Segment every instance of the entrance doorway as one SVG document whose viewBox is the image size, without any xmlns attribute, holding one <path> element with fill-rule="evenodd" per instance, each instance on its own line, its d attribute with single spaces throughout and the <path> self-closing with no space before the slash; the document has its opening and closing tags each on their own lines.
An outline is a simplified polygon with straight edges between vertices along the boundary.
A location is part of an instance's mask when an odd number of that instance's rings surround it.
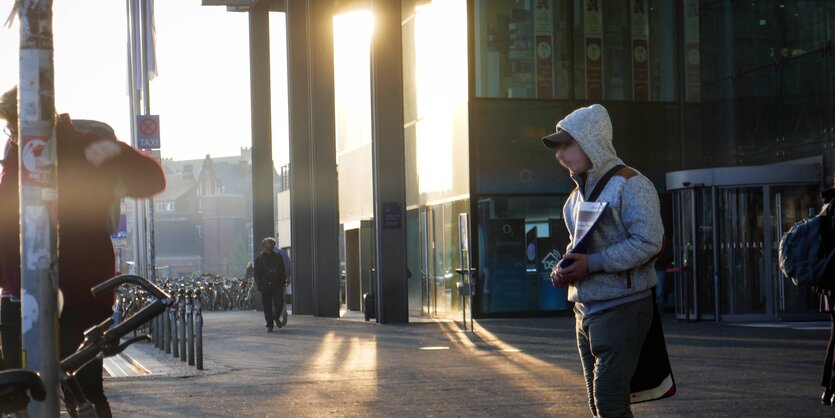
<svg viewBox="0 0 835 418">
<path fill-rule="evenodd" d="M 820 209 L 821 164 L 817 161 L 804 160 L 791 163 L 762 166 L 736 167 L 680 171 L 667 174 L 667 189 L 673 192 L 674 218 L 673 238 L 676 316 L 686 320 L 806 320 L 819 318 L 817 298 L 809 288 L 797 288 L 780 273 L 778 263 L 778 251 L 780 238 L 794 223 L 817 213 Z"/>
</svg>

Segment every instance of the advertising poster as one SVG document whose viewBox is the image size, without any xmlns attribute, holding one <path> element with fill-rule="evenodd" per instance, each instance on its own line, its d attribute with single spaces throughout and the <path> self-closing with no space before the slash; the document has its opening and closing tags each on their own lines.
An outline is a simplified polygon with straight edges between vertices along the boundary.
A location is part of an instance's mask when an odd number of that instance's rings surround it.
<svg viewBox="0 0 835 418">
<path fill-rule="evenodd" d="M 686 93 L 686 102 L 697 102 L 701 101 L 700 57 L 699 24 L 699 0 L 685 0 L 684 36 L 685 40 L 685 55 L 686 63 L 685 67 Z"/>
<path fill-rule="evenodd" d="M 553 62 L 554 53 L 553 48 L 553 9 L 552 0 L 538 0 L 534 10 L 534 28 L 536 55 L 536 90 L 537 98 L 553 98 L 554 85 L 553 76 L 554 69 Z"/>
<path fill-rule="evenodd" d="M 633 96 L 635 101 L 646 101 L 650 99 L 649 54 L 649 19 L 645 0 L 631 0 L 630 6 L 631 14 L 632 61 L 633 87 Z"/>
<path fill-rule="evenodd" d="M 526 267 L 527 262 L 525 224 L 524 219 L 491 219 L 489 223 L 489 235 L 487 253 L 487 270 L 485 274 L 485 293 L 490 292 L 490 312 L 500 312 L 527 311 L 529 307 L 528 299 L 529 295 Z"/>
<path fill-rule="evenodd" d="M 539 304 L 539 310 L 547 311 L 550 310 L 563 310 L 567 308 L 567 288 L 555 288 L 552 284 L 550 277 L 551 272 L 561 258 L 564 247 L 561 249 L 556 246 L 556 241 L 549 237 L 537 239 L 537 265 Z"/>
<path fill-rule="evenodd" d="M 603 30 L 602 0 L 583 0 L 585 48 L 586 62 L 586 89 L 587 99 L 595 100 L 603 98 L 603 56 L 602 52 L 603 44 L 602 40 Z"/>
</svg>

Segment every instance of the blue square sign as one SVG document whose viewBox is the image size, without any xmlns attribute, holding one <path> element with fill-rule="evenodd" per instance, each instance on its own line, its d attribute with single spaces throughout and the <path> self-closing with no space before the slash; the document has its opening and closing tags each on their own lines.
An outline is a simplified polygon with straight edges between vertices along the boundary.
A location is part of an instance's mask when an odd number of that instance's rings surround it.
<svg viewBox="0 0 835 418">
<path fill-rule="evenodd" d="M 137 144 L 138 148 L 143 149 L 156 149 L 160 148 L 160 140 L 159 115 L 138 115 L 136 118 Z"/>
</svg>

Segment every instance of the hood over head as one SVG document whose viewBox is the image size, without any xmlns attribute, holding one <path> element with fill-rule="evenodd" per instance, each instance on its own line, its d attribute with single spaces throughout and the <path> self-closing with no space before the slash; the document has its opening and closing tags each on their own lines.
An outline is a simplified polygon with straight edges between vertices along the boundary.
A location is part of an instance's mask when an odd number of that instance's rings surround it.
<svg viewBox="0 0 835 418">
<path fill-rule="evenodd" d="M 609 169 L 615 165 L 624 163 L 618 158 L 612 143 L 613 131 L 611 120 L 606 109 L 601 104 L 594 104 L 587 107 L 583 107 L 575 110 L 557 123 L 557 130 L 561 129 L 571 135 L 592 163 L 592 167 L 588 172 L 584 183 L 585 190 L 591 190 L 597 182 Z M 579 185 L 583 184 L 572 173 L 572 177 Z"/>
</svg>

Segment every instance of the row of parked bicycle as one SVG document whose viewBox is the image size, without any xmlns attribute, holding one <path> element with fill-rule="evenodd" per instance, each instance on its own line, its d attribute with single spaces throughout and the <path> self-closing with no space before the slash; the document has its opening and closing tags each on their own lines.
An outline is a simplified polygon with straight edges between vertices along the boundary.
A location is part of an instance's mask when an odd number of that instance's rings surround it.
<svg viewBox="0 0 835 418">
<path fill-rule="evenodd" d="M 204 274 L 198 277 L 163 278 L 157 279 L 157 285 L 171 295 L 182 295 L 193 298 L 198 298 L 202 309 L 211 311 L 224 310 L 251 310 L 255 308 L 255 303 L 253 279 L 228 278 L 209 274 Z M 145 305 L 148 298 L 147 292 L 140 287 L 129 285 L 124 285 L 117 290 L 116 309 L 121 317 L 127 317 Z"/>
</svg>

